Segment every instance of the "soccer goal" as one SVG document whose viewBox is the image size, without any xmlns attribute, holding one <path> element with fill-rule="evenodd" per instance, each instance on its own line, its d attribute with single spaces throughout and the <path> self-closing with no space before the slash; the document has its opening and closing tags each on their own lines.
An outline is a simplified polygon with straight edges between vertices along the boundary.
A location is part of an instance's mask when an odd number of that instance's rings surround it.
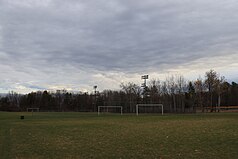
<svg viewBox="0 0 238 159">
<path fill-rule="evenodd" d="M 98 106 L 98 115 L 100 115 L 100 113 L 104 112 L 119 113 L 122 115 L 122 110 L 123 110 L 122 106 Z"/>
<path fill-rule="evenodd" d="M 136 107 L 136 114 L 138 117 L 139 113 L 139 107 L 145 107 L 143 108 L 154 107 L 160 107 L 161 109 L 162 116 L 164 112 L 163 113 L 164 107 L 163 109 L 163 104 L 137 104 Z"/>
<path fill-rule="evenodd" d="M 27 108 L 27 112 L 39 112 L 39 108 Z"/>
</svg>

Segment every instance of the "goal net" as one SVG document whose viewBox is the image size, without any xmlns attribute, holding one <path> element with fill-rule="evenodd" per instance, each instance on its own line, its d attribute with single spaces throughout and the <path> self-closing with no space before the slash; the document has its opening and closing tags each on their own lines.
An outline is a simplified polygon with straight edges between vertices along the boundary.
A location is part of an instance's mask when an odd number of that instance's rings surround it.
<svg viewBox="0 0 238 159">
<path fill-rule="evenodd" d="M 100 115 L 102 113 L 120 113 L 122 116 L 122 110 L 123 110 L 122 106 L 98 106 L 98 115 Z"/>
<path fill-rule="evenodd" d="M 136 107 L 136 115 L 139 115 L 139 113 L 161 113 L 163 116 L 164 111 L 163 113 L 164 107 L 163 109 L 163 104 L 137 104 Z"/>
</svg>

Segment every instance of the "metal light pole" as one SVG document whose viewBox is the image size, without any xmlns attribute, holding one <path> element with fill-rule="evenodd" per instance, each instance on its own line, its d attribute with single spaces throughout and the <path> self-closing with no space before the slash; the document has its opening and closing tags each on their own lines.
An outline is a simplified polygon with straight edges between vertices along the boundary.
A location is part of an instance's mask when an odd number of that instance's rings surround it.
<svg viewBox="0 0 238 159">
<path fill-rule="evenodd" d="M 144 79 L 144 83 L 142 83 L 142 87 L 146 87 L 146 81 L 149 77 L 149 75 L 144 75 L 140 77 L 142 78 L 140 79 Z"/>
<path fill-rule="evenodd" d="M 96 110 L 97 104 L 95 103 L 97 103 L 96 99 L 97 101 L 96 95 L 97 97 L 97 85 L 96 85 L 92 88 L 94 88 L 95 102 L 94 100 L 95 104 L 94 112 Z"/>
<path fill-rule="evenodd" d="M 97 85 L 96 85 L 93 87 L 95 91 L 94 92 L 96 96 L 96 93 Z"/>
<path fill-rule="evenodd" d="M 143 101 L 146 96 L 147 86 L 146 85 L 146 81 L 149 77 L 149 75 L 142 75 L 144 76 L 140 76 L 142 77 L 140 78 L 144 80 L 144 84 L 143 82 L 141 86 L 144 90 L 143 91 Z"/>
</svg>

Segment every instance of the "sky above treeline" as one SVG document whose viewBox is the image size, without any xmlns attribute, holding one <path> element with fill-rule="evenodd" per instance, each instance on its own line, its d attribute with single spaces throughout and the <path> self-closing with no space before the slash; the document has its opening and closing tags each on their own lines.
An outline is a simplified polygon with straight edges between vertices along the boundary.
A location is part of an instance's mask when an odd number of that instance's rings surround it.
<svg viewBox="0 0 238 159">
<path fill-rule="evenodd" d="M 149 79 L 164 79 L 168 76 L 174 74 L 181 74 L 188 80 L 194 80 L 200 76 L 204 78 L 205 72 L 213 69 L 225 77 L 229 81 L 238 81 L 238 0 L 147 0 L 74 0 L 0 0 L 0 93 L 7 92 L 12 90 L 21 93 L 26 93 L 39 90 L 51 90 L 64 89 L 76 91 L 92 91 L 95 84 L 99 90 L 110 89 L 118 89 L 121 82 L 133 82 L 137 84 L 142 83 L 140 75 L 149 74 Z"/>
</svg>

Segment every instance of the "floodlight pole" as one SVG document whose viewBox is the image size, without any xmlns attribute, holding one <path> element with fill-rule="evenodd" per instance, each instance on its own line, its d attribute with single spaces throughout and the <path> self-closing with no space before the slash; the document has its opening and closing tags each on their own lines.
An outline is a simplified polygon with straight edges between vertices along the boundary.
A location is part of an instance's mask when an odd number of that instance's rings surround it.
<svg viewBox="0 0 238 159">
<path fill-rule="evenodd" d="M 138 110 L 138 105 L 136 105 L 136 115 L 138 116 L 139 111 Z"/>
<path fill-rule="evenodd" d="M 142 78 L 140 79 L 144 79 L 144 83 L 142 83 L 142 87 L 146 88 L 146 81 L 149 77 L 149 75 L 144 75 L 140 77 Z"/>
<path fill-rule="evenodd" d="M 97 85 L 96 85 L 92 88 L 94 88 L 95 102 L 95 108 L 98 106 L 96 105 L 97 103 L 96 104 L 97 96 L 96 98 L 97 94 Z M 94 108 L 94 110 L 95 110 L 95 109 Z"/>
<path fill-rule="evenodd" d="M 96 85 L 93 87 L 95 91 L 94 90 L 96 96 L 96 93 L 97 85 Z"/>
<path fill-rule="evenodd" d="M 146 81 L 149 77 L 149 75 L 142 75 L 144 76 L 140 76 L 142 77 L 140 78 L 144 80 L 144 84 L 143 82 L 141 86 L 144 90 L 143 92 L 144 94 L 143 95 L 143 99 L 144 99 L 147 87 L 146 85 Z"/>
</svg>

